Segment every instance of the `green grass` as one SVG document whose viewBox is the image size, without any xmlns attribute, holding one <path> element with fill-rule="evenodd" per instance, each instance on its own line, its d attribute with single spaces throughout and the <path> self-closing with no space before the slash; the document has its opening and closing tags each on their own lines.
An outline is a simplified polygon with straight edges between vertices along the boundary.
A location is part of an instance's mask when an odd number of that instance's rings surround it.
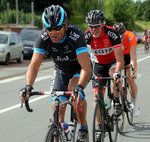
<svg viewBox="0 0 150 142">
<path fill-rule="evenodd" d="M 146 30 L 150 29 L 150 21 L 135 21 L 136 26 L 139 27 L 140 27 L 140 31 L 138 32 L 143 32 L 145 28 Z"/>
</svg>

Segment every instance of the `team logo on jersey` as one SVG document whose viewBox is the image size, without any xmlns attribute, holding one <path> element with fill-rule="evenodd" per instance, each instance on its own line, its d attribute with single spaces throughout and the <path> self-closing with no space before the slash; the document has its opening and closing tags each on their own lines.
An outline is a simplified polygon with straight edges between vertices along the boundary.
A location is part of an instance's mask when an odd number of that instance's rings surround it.
<svg viewBox="0 0 150 142">
<path fill-rule="evenodd" d="M 116 34 L 116 33 L 109 31 L 108 30 L 108 35 L 114 39 L 115 41 L 118 37 Z"/>
<path fill-rule="evenodd" d="M 75 41 L 81 36 L 76 33 L 72 31 L 71 30 L 69 37 L 70 38 Z"/>
<path fill-rule="evenodd" d="M 60 57 L 60 56 L 56 56 L 58 57 L 54 60 L 62 62 L 63 61 L 68 61 L 70 59 L 68 58 L 70 57 L 66 56 L 63 58 Z"/>
<path fill-rule="evenodd" d="M 58 52 L 58 49 L 55 47 L 50 48 L 54 51 L 52 52 Z"/>
<path fill-rule="evenodd" d="M 49 38 L 48 33 L 46 31 L 42 33 L 41 36 L 41 37 L 44 41 Z"/>
<path fill-rule="evenodd" d="M 94 50 L 94 54 L 97 55 L 105 55 L 110 53 L 113 52 L 113 47 L 109 47 L 109 48 L 100 49 Z"/>
<path fill-rule="evenodd" d="M 70 53 L 71 51 L 71 49 L 70 51 L 68 46 L 64 46 L 63 49 L 64 47 L 64 53 Z"/>
</svg>

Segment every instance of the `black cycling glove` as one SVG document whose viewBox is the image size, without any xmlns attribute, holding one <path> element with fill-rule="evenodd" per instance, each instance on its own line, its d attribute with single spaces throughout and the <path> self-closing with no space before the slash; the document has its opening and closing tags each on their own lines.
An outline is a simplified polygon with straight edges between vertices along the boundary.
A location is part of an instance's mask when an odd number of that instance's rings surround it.
<svg viewBox="0 0 150 142">
<path fill-rule="evenodd" d="M 72 88 L 72 92 L 73 91 L 81 96 L 81 99 L 85 99 L 85 95 L 83 90 L 83 86 L 79 84 L 80 85 L 75 86 L 77 87 Z"/>
<path fill-rule="evenodd" d="M 26 87 L 22 88 L 19 92 L 19 94 L 22 94 L 24 92 L 26 95 L 26 92 L 31 92 L 33 88 L 31 85 L 26 85 Z"/>
</svg>

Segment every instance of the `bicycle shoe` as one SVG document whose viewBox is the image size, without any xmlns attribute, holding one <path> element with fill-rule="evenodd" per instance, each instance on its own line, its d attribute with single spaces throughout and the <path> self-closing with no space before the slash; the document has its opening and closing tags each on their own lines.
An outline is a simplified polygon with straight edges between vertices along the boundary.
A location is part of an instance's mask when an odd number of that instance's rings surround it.
<svg viewBox="0 0 150 142">
<path fill-rule="evenodd" d="M 101 137 L 101 132 L 96 132 L 95 135 L 95 142 L 99 142 Z M 98 125 L 98 129 L 101 130 L 101 126 Z"/>
<path fill-rule="evenodd" d="M 79 129 L 78 134 L 77 141 L 75 142 L 89 142 L 89 139 L 88 136 L 89 138 L 88 134 L 88 130 L 86 129 L 87 130 Z"/>
<path fill-rule="evenodd" d="M 116 116 L 120 116 L 122 113 L 122 107 L 120 103 L 114 103 L 114 112 L 115 110 L 114 115 Z"/>
</svg>

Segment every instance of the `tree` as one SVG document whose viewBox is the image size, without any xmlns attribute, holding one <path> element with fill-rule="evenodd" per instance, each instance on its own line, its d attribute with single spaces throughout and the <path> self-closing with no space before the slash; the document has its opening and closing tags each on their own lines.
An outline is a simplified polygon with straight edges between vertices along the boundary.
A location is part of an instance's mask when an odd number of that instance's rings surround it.
<svg viewBox="0 0 150 142">
<path fill-rule="evenodd" d="M 105 9 L 106 9 L 105 11 L 107 18 L 114 22 L 114 23 L 119 22 L 123 22 L 127 29 L 131 30 L 133 28 L 135 19 L 134 4 L 133 0 L 106 0 L 105 3 Z"/>
</svg>

